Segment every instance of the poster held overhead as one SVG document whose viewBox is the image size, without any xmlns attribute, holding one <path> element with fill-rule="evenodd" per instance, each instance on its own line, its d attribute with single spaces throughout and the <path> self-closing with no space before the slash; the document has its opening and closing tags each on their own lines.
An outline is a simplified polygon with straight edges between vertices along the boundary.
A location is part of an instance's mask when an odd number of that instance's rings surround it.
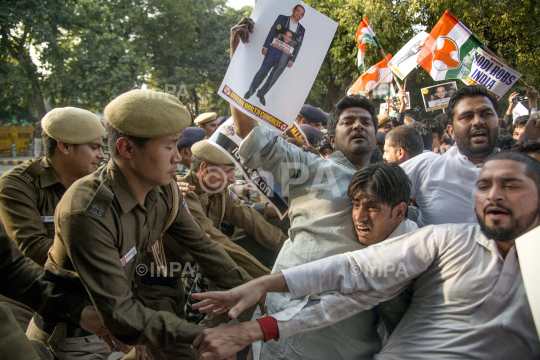
<svg viewBox="0 0 540 360">
<path fill-rule="evenodd" d="M 422 31 L 414 36 L 411 40 L 396 53 L 389 63 L 389 66 L 396 75 L 402 80 L 406 78 L 410 72 L 418 66 L 417 59 L 418 56 L 425 40 L 429 35 L 426 31 Z"/>
<path fill-rule="evenodd" d="M 490 54 L 482 48 L 478 48 L 475 55 L 471 70 L 468 76 L 464 81 L 467 85 L 484 85 L 490 93 L 494 95 L 498 100 L 516 83 L 521 76 L 521 74 L 511 68 L 496 57 Z"/>
<path fill-rule="evenodd" d="M 423 99 L 426 111 L 427 112 L 439 109 L 443 109 L 444 113 L 444 108 L 448 107 L 449 102 L 451 97 L 457 89 L 457 85 L 455 81 L 454 82 L 450 82 L 436 85 L 424 88 L 421 89 Z"/>
<path fill-rule="evenodd" d="M 238 45 L 219 90 L 218 94 L 245 114 L 259 121 L 279 133 L 283 133 L 294 121 L 310 91 L 337 28 L 337 23 L 302 2 L 295 0 L 258 0 L 250 17 L 255 23 L 254 32 L 250 34 L 249 42 Z"/>
</svg>

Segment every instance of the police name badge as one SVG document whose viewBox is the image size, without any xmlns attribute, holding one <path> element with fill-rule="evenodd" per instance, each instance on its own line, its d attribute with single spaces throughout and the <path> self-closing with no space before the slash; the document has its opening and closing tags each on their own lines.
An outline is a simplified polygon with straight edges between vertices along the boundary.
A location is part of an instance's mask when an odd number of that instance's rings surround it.
<svg viewBox="0 0 540 360">
<path fill-rule="evenodd" d="M 54 216 L 41 216 L 41 219 L 43 223 L 49 223 L 54 222 Z"/>
<path fill-rule="evenodd" d="M 128 251 L 125 256 L 121 258 L 122 267 L 123 266 L 125 266 L 137 253 L 137 251 L 135 247 L 134 247 Z"/>
</svg>

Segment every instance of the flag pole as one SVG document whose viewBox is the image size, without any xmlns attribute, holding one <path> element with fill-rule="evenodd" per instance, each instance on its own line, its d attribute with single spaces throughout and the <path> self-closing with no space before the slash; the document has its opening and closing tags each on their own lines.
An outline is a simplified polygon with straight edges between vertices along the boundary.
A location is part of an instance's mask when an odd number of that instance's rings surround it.
<svg viewBox="0 0 540 360">
<path fill-rule="evenodd" d="M 398 87 L 398 89 L 401 89 L 401 85 L 394 74 L 390 67 L 388 66 L 391 73 L 392 73 L 394 81 L 395 81 Z M 388 65 L 388 61 L 387 56 L 382 47 L 381 45 L 380 49 L 382 54 L 383 54 L 385 60 Z"/>
</svg>

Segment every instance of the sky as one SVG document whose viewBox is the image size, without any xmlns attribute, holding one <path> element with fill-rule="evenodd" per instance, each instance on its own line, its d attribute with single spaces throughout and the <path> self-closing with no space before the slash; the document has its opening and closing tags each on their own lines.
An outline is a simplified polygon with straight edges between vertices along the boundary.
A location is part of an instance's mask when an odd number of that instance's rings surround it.
<svg viewBox="0 0 540 360">
<path fill-rule="evenodd" d="M 246 5 L 253 6 L 254 6 L 255 2 L 255 0 L 229 0 L 227 3 L 227 5 L 236 9 L 239 9 Z"/>
</svg>

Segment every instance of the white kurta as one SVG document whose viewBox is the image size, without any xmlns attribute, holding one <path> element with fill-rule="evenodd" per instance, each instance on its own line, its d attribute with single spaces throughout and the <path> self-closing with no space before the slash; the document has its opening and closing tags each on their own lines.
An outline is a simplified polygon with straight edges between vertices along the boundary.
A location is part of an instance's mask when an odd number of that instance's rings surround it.
<svg viewBox="0 0 540 360">
<path fill-rule="evenodd" d="M 481 171 L 482 164 L 475 165 L 464 155 L 460 153 L 457 146 L 453 146 L 444 154 L 439 156 L 433 153 L 423 153 L 405 162 L 400 165 L 411 180 L 411 197 L 416 197 L 416 202 L 420 210 L 420 214 L 417 222 L 419 227 L 449 223 L 477 223 L 474 207 L 474 201 L 476 190 L 476 182 Z"/>
<path fill-rule="evenodd" d="M 504 260 L 499 252 L 495 241 L 485 238 L 478 224 L 448 224 L 436 226 L 428 226 L 409 234 L 385 241 L 362 250 L 335 256 L 283 271 L 293 298 L 298 299 L 308 295 L 332 291 L 339 291 L 347 295 L 357 311 L 368 309 L 403 289 L 415 279 L 412 302 L 407 312 L 376 359 L 536 359 L 540 358 L 540 346 L 523 283 L 515 247 L 511 249 Z M 296 326 L 293 321 L 281 321 L 277 320 L 280 333 L 287 334 L 289 326 Z M 331 321 L 339 321 L 339 316 L 333 316 Z M 381 273 L 378 269 L 387 269 Z"/>
<path fill-rule="evenodd" d="M 327 160 L 299 148 L 278 137 L 278 134 L 263 126 L 258 126 L 246 137 L 240 146 L 239 153 L 243 163 L 250 168 L 262 168 L 270 173 L 289 197 L 289 216 L 291 223 L 289 237 L 279 254 L 272 272 L 275 273 L 288 268 L 339 254 L 364 248 L 358 241 L 352 218 L 352 203 L 347 194 L 348 184 L 357 170 L 340 151 L 334 152 Z M 375 317 L 370 310 L 321 330 L 295 336 L 277 342 L 273 341 L 263 345 L 261 359 L 319 359 L 323 360 L 358 359 L 371 359 L 381 348 L 381 342 L 375 326 Z M 272 293 L 267 296 L 266 306 L 268 315 L 276 313 L 299 302 L 289 300 L 284 293 Z"/>
</svg>

